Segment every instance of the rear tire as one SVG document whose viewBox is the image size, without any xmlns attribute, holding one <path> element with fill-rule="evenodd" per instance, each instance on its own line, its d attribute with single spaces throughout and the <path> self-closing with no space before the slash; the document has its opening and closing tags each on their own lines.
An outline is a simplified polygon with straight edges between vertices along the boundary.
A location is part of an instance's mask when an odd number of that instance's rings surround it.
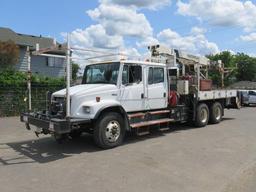
<svg viewBox="0 0 256 192">
<path fill-rule="evenodd" d="M 198 127 L 203 127 L 207 125 L 209 120 L 209 110 L 208 106 L 204 103 L 202 103 L 197 106 L 196 115 L 195 126 Z"/>
<path fill-rule="evenodd" d="M 213 124 L 217 124 L 221 122 L 223 115 L 222 116 L 223 109 L 222 105 L 218 102 L 216 102 L 212 104 L 210 108 L 210 123 Z"/>
<path fill-rule="evenodd" d="M 106 149 L 108 149 L 116 147 L 122 144 L 125 134 L 125 130 L 123 117 L 119 114 L 118 113 L 110 112 L 111 113 L 106 113 L 100 116 L 100 117 L 97 121 L 94 128 L 94 133 L 93 133 L 95 144 L 101 148 Z"/>
</svg>

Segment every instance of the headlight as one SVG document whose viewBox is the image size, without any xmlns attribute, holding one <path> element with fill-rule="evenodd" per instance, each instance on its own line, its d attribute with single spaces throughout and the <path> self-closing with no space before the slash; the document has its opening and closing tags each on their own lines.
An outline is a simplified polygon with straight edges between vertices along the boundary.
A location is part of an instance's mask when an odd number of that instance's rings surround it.
<svg viewBox="0 0 256 192">
<path fill-rule="evenodd" d="M 87 114 L 91 113 L 91 108 L 88 106 L 83 106 L 83 109 L 84 113 L 88 113 Z"/>
</svg>

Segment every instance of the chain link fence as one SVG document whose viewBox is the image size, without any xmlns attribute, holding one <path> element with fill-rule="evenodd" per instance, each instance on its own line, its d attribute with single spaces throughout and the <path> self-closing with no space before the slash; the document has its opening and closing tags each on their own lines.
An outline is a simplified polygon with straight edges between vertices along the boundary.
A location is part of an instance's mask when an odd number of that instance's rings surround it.
<svg viewBox="0 0 256 192">
<path fill-rule="evenodd" d="M 1 86 L 0 84 L 0 117 L 15 116 L 20 115 L 20 113 L 28 111 L 28 92 L 27 87 L 26 85 L 18 86 Z M 45 86 L 35 85 L 32 84 L 31 95 L 32 107 L 32 111 L 36 111 L 45 110 L 47 105 L 46 100 L 46 95 L 48 91 L 54 92 L 58 90 L 65 88 L 59 85 L 49 85 Z"/>
</svg>

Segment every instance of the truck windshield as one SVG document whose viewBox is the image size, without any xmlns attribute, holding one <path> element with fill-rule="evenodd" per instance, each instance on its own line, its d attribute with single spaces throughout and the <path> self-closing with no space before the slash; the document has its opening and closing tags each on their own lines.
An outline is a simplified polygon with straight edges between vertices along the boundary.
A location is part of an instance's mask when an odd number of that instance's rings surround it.
<svg viewBox="0 0 256 192">
<path fill-rule="evenodd" d="M 105 63 L 90 65 L 86 66 L 83 77 L 82 84 L 117 84 L 118 75 L 119 71 L 120 63 L 116 62 L 117 63 Z"/>
</svg>

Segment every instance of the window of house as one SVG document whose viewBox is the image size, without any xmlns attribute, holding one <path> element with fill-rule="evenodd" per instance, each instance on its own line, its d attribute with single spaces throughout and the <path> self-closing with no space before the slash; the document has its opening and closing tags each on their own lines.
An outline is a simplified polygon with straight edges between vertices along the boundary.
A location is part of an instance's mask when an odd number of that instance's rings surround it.
<svg viewBox="0 0 256 192">
<path fill-rule="evenodd" d="M 64 59 L 62 58 L 48 57 L 48 59 L 47 63 L 49 67 L 53 67 L 62 68 L 64 65 Z"/>
<path fill-rule="evenodd" d="M 155 84 L 164 82 L 164 69 L 162 68 L 154 68 L 150 67 L 149 69 L 148 76 L 148 82 L 149 86 L 151 84 Z"/>
<path fill-rule="evenodd" d="M 122 74 L 122 84 L 126 84 L 139 83 L 142 81 L 142 67 L 138 65 L 133 65 L 127 66 L 129 65 L 124 65 L 123 71 Z"/>
<path fill-rule="evenodd" d="M 62 58 L 55 58 L 55 67 L 63 67 L 64 65 L 64 59 Z"/>
<path fill-rule="evenodd" d="M 49 67 L 54 67 L 54 58 L 53 57 L 49 57 L 48 59 L 48 63 L 47 63 Z"/>
</svg>

